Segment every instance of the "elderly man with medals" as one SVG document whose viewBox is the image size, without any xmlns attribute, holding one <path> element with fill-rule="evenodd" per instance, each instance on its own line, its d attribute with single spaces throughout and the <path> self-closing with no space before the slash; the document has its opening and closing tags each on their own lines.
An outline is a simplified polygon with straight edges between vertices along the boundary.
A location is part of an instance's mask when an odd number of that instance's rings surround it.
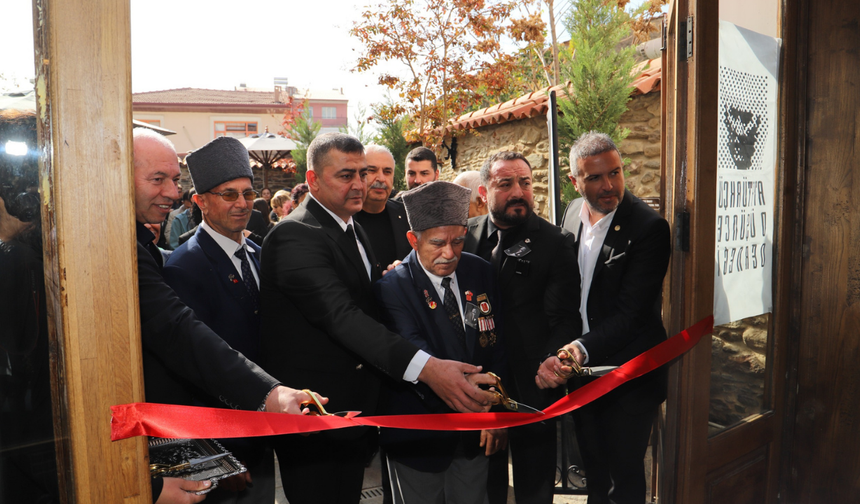
<svg viewBox="0 0 860 504">
<path fill-rule="evenodd" d="M 383 320 L 390 329 L 413 343 L 434 357 L 472 363 L 504 377 L 507 373 L 498 317 L 498 296 L 491 264 L 475 255 L 463 253 L 471 190 L 448 182 L 438 181 L 424 184 L 402 194 L 411 231 L 407 235 L 413 250 L 404 261 L 375 284 L 374 291 L 383 313 Z M 506 445 L 506 430 L 462 432 L 447 432 L 382 429 L 379 441 L 386 451 L 395 503 L 470 502 L 482 504 L 486 496 L 488 456 Z M 420 414 L 453 412 L 430 388 L 421 383 L 388 382 L 381 398 L 380 412 L 387 414 Z"/>
</svg>

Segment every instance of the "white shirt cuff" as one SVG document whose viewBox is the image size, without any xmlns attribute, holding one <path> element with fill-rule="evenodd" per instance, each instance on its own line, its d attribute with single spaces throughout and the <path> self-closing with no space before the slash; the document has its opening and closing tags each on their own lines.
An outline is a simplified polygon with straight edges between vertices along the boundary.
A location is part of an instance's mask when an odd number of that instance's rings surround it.
<svg viewBox="0 0 860 504">
<path fill-rule="evenodd" d="M 578 341 L 573 341 L 572 344 L 577 346 L 582 353 L 584 354 L 585 358 L 583 364 L 583 365 L 588 364 L 589 360 L 589 355 L 587 351 L 582 343 Z"/>
<path fill-rule="evenodd" d="M 416 384 L 418 383 L 418 377 L 429 359 L 432 356 L 423 350 L 418 350 L 409 364 L 403 376 L 403 380 Z"/>
</svg>

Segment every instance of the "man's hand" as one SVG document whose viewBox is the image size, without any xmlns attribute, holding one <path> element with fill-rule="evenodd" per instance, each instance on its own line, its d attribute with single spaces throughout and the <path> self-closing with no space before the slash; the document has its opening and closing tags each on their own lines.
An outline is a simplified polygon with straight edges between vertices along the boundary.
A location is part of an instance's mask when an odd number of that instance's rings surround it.
<svg viewBox="0 0 860 504">
<path fill-rule="evenodd" d="M 189 504 L 201 502 L 206 498 L 206 494 L 196 495 L 194 492 L 205 490 L 211 487 L 211 480 L 195 481 L 187 480 L 179 478 L 163 478 L 163 487 L 156 504 Z"/>
<path fill-rule="evenodd" d="M 480 389 L 476 384 L 483 384 L 490 385 L 495 384 L 495 379 L 485 374 L 479 374 L 482 367 L 451 360 L 441 360 L 431 356 L 420 373 L 418 379 L 430 386 L 433 391 L 451 408 L 459 412 L 487 412 L 491 405 L 492 394 L 487 391 Z M 467 381 L 466 374 L 470 375 Z"/>
<path fill-rule="evenodd" d="M 566 383 L 573 372 L 572 366 L 565 363 L 555 356 L 551 356 L 544 361 L 539 368 L 535 379 L 536 385 L 541 389 L 555 388 Z M 577 345 L 570 343 L 563 347 L 576 361 L 581 366 L 585 360 L 585 356 Z"/>
<path fill-rule="evenodd" d="M 392 264 L 388 265 L 388 267 L 383 271 L 382 272 L 382 276 L 386 275 L 387 273 L 397 267 L 403 261 L 397 260 L 395 260 Z"/>
<path fill-rule="evenodd" d="M 265 412 L 272 412 L 294 414 L 308 414 L 309 410 L 302 405 L 312 402 L 310 395 L 302 391 L 283 386 L 276 386 L 266 399 Z M 328 398 L 317 395 L 322 405 L 328 404 Z"/>
<path fill-rule="evenodd" d="M 507 429 L 490 429 L 481 431 L 480 446 L 485 448 L 485 455 L 488 456 L 492 455 L 501 450 L 505 449 L 507 445 L 508 437 Z"/>
</svg>

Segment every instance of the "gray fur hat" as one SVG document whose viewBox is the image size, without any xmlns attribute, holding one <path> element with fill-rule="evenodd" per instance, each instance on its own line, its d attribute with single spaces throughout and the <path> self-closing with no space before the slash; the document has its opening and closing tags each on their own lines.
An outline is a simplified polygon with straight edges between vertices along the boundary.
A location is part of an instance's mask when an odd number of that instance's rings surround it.
<svg viewBox="0 0 860 504">
<path fill-rule="evenodd" d="M 414 231 L 421 231 L 436 227 L 454 225 L 466 226 L 468 219 L 471 190 L 467 188 L 445 181 L 436 181 L 423 184 L 402 194 L 402 202 L 404 203 L 410 228 Z"/>
<path fill-rule="evenodd" d="M 250 163 L 248 151 L 240 141 L 231 137 L 218 137 L 196 150 L 188 154 L 185 159 L 188 166 L 194 187 L 197 193 L 204 193 L 225 182 L 239 178 L 250 178 L 252 182 L 254 178 Z"/>
</svg>

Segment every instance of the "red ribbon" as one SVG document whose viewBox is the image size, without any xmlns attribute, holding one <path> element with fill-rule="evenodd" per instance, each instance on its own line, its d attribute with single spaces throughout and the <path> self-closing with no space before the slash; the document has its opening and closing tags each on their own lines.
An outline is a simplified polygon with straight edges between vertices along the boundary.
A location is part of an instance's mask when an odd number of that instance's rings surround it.
<svg viewBox="0 0 860 504">
<path fill-rule="evenodd" d="M 364 417 L 352 415 L 345 417 L 296 415 L 149 403 L 136 403 L 112 406 L 111 437 L 114 441 L 142 435 L 166 438 L 220 438 L 251 437 L 314 432 L 360 426 L 369 426 L 427 430 L 445 430 L 456 431 L 507 428 L 547 420 L 574 410 L 604 395 L 624 383 L 651 371 L 690 350 L 703 336 L 712 333 L 714 317 L 710 316 L 673 337 L 632 359 L 617 369 L 579 388 L 545 409 L 543 415 L 524 413 L 465 413 L 375 416 Z"/>
</svg>

